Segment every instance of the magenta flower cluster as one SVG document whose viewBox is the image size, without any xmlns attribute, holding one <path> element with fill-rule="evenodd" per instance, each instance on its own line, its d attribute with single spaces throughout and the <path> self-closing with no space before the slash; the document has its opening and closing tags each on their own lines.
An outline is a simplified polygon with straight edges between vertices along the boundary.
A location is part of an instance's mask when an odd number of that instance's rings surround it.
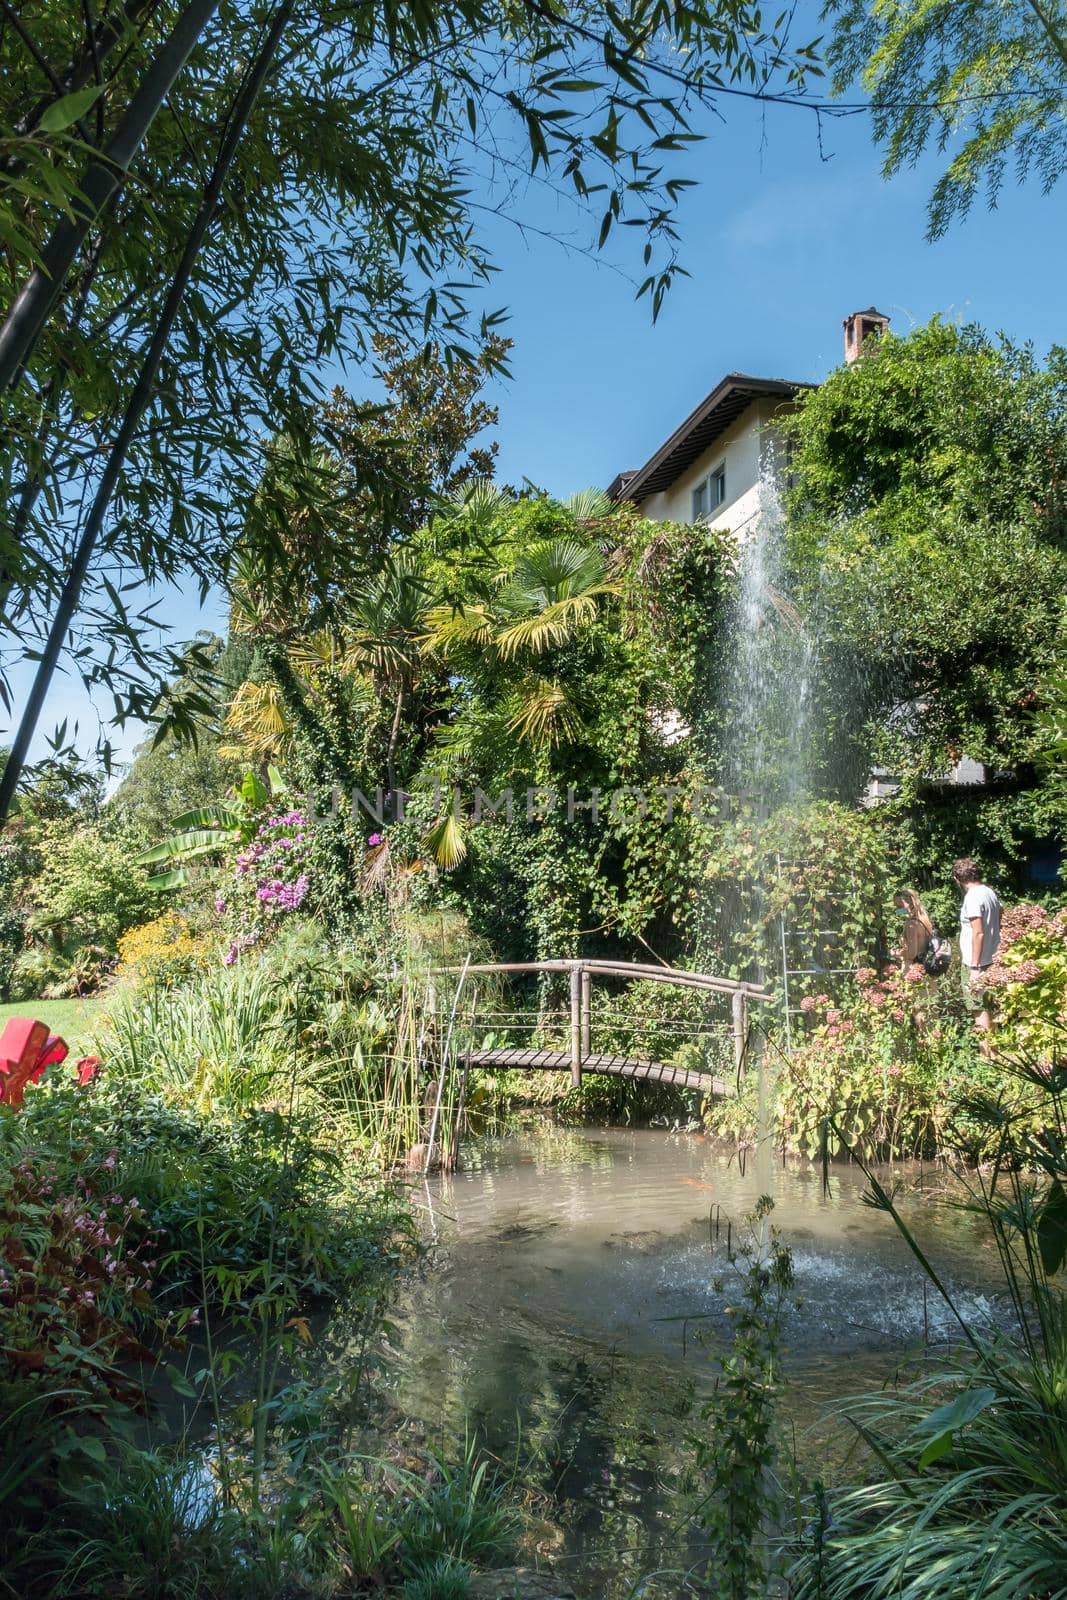
<svg viewBox="0 0 1067 1600">
<path fill-rule="evenodd" d="M 216 897 L 216 909 L 227 916 L 232 934 L 223 959 L 225 965 L 233 965 L 242 953 L 260 941 L 276 921 L 303 908 L 312 886 L 311 860 L 312 834 L 304 812 L 292 810 L 267 817 L 258 827 L 253 838 L 236 856 L 230 888 Z"/>
<path fill-rule="evenodd" d="M 307 895 L 309 880 L 308 873 L 301 873 L 293 883 L 285 883 L 281 878 L 275 878 L 259 886 L 256 892 L 260 902 L 270 902 L 285 911 L 299 909 Z"/>
</svg>

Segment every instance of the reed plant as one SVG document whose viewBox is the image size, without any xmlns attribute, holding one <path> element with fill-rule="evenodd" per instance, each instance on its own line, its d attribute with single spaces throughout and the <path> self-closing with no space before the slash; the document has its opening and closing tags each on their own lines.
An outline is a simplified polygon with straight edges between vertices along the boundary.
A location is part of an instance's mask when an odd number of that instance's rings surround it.
<svg viewBox="0 0 1067 1600">
<path fill-rule="evenodd" d="M 105 1031 L 94 1043 L 110 1076 L 162 1090 L 175 1100 L 203 1111 L 243 1111 L 272 1097 L 277 1077 L 293 1062 L 293 1036 L 284 1026 L 275 979 L 270 967 L 252 964 L 212 969 L 178 990 L 158 985 L 121 996 L 111 1009 Z"/>
</svg>

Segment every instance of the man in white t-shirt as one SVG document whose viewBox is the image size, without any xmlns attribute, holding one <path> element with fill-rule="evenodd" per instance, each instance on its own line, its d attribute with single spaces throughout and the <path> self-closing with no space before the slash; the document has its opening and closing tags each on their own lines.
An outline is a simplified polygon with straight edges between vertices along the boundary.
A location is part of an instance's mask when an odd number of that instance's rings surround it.
<svg viewBox="0 0 1067 1600">
<path fill-rule="evenodd" d="M 965 1004 L 974 1017 L 975 1029 L 984 1032 L 991 1026 L 991 1019 L 983 997 L 982 974 L 992 963 L 1000 942 L 1000 902 L 996 892 L 983 883 L 976 864 L 972 858 L 962 858 L 953 864 L 952 877 L 963 894 L 960 916 L 961 977 Z"/>
</svg>

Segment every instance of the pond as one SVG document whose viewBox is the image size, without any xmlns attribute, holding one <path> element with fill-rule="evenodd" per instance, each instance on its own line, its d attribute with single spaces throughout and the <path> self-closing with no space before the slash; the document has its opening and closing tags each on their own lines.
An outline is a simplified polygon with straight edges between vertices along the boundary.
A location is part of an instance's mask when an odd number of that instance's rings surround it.
<svg viewBox="0 0 1067 1600">
<path fill-rule="evenodd" d="M 469 1427 L 487 1448 L 518 1467 L 530 1498 L 534 1553 L 552 1563 L 584 1598 L 691 1594 L 679 1572 L 702 1563 L 702 1547 L 685 1522 L 686 1435 L 703 1426 L 695 1403 L 712 1382 L 715 1352 L 731 1332 L 724 1308 L 737 1294 L 727 1243 L 748 1236 L 743 1220 L 764 1189 L 775 1199 L 774 1222 L 794 1254 L 797 1299 L 786 1318 L 788 1376 L 782 1415 L 802 1464 L 825 1479 L 839 1473 L 848 1443 L 843 1425 L 825 1420 L 826 1407 L 837 1395 L 880 1385 L 910 1352 L 953 1337 L 952 1314 L 930 1290 L 888 1217 L 863 1204 L 864 1177 L 856 1168 L 833 1167 L 828 1192 L 816 1166 L 781 1162 L 760 1177 L 733 1152 L 700 1137 L 657 1129 L 567 1129 L 539 1120 L 519 1133 L 468 1146 L 463 1171 L 417 1185 L 413 1191 L 432 1250 L 396 1310 L 388 1370 L 391 1401 L 429 1436 L 453 1447 Z M 992 1249 L 973 1219 L 953 1209 L 940 1172 L 910 1166 L 893 1170 L 907 1186 L 906 1213 L 969 1318 L 981 1324 L 999 1320 Z"/>
</svg>

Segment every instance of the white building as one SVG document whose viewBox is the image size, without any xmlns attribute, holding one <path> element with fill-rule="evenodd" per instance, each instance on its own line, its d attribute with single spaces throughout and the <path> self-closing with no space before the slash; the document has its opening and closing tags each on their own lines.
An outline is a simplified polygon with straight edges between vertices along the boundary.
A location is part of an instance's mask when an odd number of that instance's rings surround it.
<svg viewBox="0 0 1067 1600">
<path fill-rule="evenodd" d="M 814 384 L 729 372 L 638 470 L 620 473 L 606 491 L 612 499 L 632 501 L 648 519 L 686 523 L 706 520 L 713 526 L 727 527 L 739 535 L 760 510 L 761 487 L 785 469 L 785 460 L 775 423 L 794 408 L 798 396 Z M 846 361 L 856 360 L 868 335 L 887 331 L 890 319 L 872 308 L 851 314 L 844 322 Z"/>
<path fill-rule="evenodd" d="M 633 502 L 647 519 L 681 523 L 707 521 L 711 526 L 728 528 L 743 539 L 748 525 L 760 514 L 762 496 L 781 487 L 788 464 L 776 423 L 796 407 L 797 397 L 815 384 L 729 372 L 638 470 L 619 473 L 606 492 L 613 500 Z M 850 364 L 861 355 L 866 339 L 887 332 L 891 320 L 873 307 L 852 313 L 843 320 L 845 362 Z M 966 757 L 939 780 L 954 787 L 983 784 L 987 775 L 984 766 Z M 875 804 L 900 790 L 897 777 L 880 768 L 873 771 L 866 794 L 867 803 Z M 687 731 L 679 722 L 675 733 Z"/>
</svg>

